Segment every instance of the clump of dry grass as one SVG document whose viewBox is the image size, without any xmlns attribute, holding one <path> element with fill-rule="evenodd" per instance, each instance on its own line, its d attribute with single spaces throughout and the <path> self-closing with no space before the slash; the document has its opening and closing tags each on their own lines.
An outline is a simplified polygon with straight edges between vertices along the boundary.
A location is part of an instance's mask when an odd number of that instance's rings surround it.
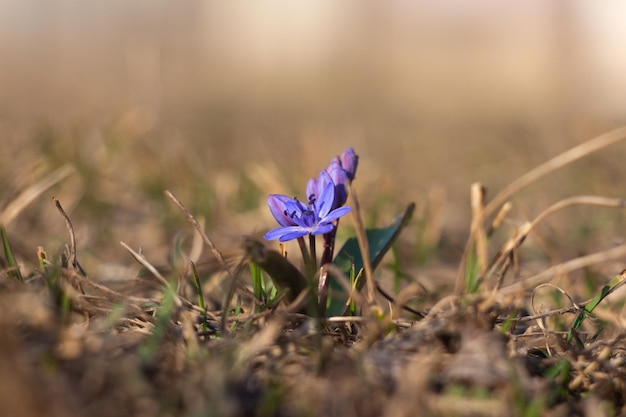
<svg viewBox="0 0 626 417">
<path fill-rule="evenodd" d="M 197 239 L 210 249 L 214 262 L 197 266 L 199 242 L 182 263 L 167 272 L 153 265 L 145 254 L 122 243 L 145 272 L 118 284 L 99 282 L 80 266 L 75 229 L 60 200 L 54 201 L 70 236 L 64 253 L 51 258 L 42 247 L 39 251 L 39 268 L 25 272 L 12 257 L 11 238 L 3 229 L 4 262 L 0 277 L 0 388 L 0 406 L 5 415 L 26 416 L 201 416 L 298 416 L 313 415 L 346 416 L 462 415 L 467 416 L 615 415 L 624 414 L 626 385 L 622 285 L 626 279 L 624 272 L 590 277 L 596 284 L 585 302 L 577 285 L 567 286 L 554 278 L 625 256 L 626 249 L 623 244 L 546 268 L 534 275 L 525 273 L 519 263 L 521 249 L 539 223 L 572 204 L 624 208 L 624 200 L 594 196 L 577 196 L 557 202 L 530 221 L 516 227 L 498 250 L 491 248 L 494 234 L 503 233 L 509 215 L 509 198 L 520 189 L 572 161 L 626 138 L 626 127 L 587 142 L 528 173 L 488 202 L 481 184 L 472 185 L 471 231 L 454 287 L 441 297 L 424 297 L 422 310 L 402 310 L 426 291 L 414 283 L 385 299 L 379 295 L 370 264 L 365 296 L 353 295 L 363 310 L 360 316 L 320 318 L 302 314 L 300 307 L 306 293 L 286 303 L 263 304 L 250 288 L 243 262 L 234 264 L 224 257 L 197 218 L 171 193 L 166 193 L 196 230 Z M 47 188 L 71 172 L 65 168 L 25 191 L 0 214 L 3 226 L 19 215 L 20 210 Z M 367 244 L 361 222 L 355 226 L 362 249 Z"/>
</svg>

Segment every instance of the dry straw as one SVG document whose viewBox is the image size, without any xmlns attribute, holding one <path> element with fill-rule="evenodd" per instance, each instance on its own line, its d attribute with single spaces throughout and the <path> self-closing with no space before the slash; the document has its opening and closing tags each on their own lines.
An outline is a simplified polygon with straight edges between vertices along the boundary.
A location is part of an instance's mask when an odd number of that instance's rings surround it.
<svg viewBox="0 0 626 417">
<path fill-rule="evenodd" d="M 477 183 L 472 185 L 471 193 L 472 219 L 471 234 L 465 246 L 463 256 L 459 266 L 455 288 L 455 295 L 463 292 L 467 262 L 470 251 L 475 248 L 478 260 L 479 278 L 485 281 L 487 277 L 496 271 L 496 266 L 500 267 L 497 274 L 493 292 L 501 289 L 503 279 L 505 274 L 514 261 L 516 250 L 536 225 L 550 215 L 567 207 L 578 205 L 590 205 L 622 208 L 626 206 L 624 200 L 593 196 L 575 196 L 560 201 L 551 206 L 532 221 L 522 225 L 497 254 L 496 259 L 489 268 L 486 262 L 486 222 L 495 215 L 489 230 L 490 232 L 501 223 L 511 206 L 508 200 L 518 192 L 545 176 L 575 161 L 618 142 L 626 138 L 626 125 L 593 138 L 558 155 L 538 166 L 511 183 L 502 190 L 488 203 L 484 204 L 482 186 Z M 538 275 L 509 287 L 506 291 L 510 292 L 514 288 L 518 289 L 523 285 L 535 285 L 559 272 L 566 272 L 592 264 L 626 255 L 626 244 L 608 250 L 576 259 L 549 269 Z M 487 289 L 486 283 L 483 287 Z"/>
</svg>

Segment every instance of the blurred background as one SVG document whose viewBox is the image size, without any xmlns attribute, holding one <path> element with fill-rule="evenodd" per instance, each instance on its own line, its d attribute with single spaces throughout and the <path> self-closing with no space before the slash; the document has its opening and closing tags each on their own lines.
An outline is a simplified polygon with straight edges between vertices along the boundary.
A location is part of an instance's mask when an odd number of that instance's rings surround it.
<svg viewBox="0 0 626 417">
<path fill-rule="evenodd" d="M 302 194 L 307 180 L 350 145 L 362 157 L 355 184 L 369 225 L 386 224 L 410 201 L 417 202 L 416 218 L 405 235 L 407 260 L 456 262 L 469 228 L 469 186 L 477 180 L 485 184 L 489 197 L 542 161 L 626 122 L 626 24 L 626 6 L 621 2 L 555 1 L 527 2 L 452 1 L 326 2 L 270 2 L 238 4 L 212 2 L 120 1 L 93 2 L 1 0 L 0 11 L 0 209 L 26 188 L 65 164 L 75 166 L 76 172 L 39 198 L 6 227 L 23 263 L 35 263 L 37 245 L 54 254 L 69 238 L 51 197 L 58 197 L 75 224 L 80 260 L 92 275 L 107 275 L 113 265 L 134 263 L 117 242 L 124 240 L 156 264 L 164 263 L 176 238 L 189 242 L 191 227 L 162 193 L 168 188 L 205 221 L 209 232 L 223 251 L 237 253 L 241 234 L 260 233 L 275 225 L 264 203 L 268 193 Z M 519 221 L 531 218 L 557 199 L 578 193 L 624 197 L 624 144 L 619 143 L 545 178 L 517 195 L 505 237 Z M 625 232 L 623 213 L 616 209 L 572 209 L 537 230 L 542 255 L 556 261 L 613 245 Z"/>
</svg>

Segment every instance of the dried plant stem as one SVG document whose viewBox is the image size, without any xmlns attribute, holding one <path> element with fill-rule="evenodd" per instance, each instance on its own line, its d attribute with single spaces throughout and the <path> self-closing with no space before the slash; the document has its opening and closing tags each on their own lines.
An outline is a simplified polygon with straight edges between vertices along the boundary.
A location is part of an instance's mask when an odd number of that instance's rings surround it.
<svg viewBox="0 0 626 417">
<path fill-rule="evenodd" d="M 478 277 L 483 277 L 487 267 L 487 240 L 484 225 L 484 202 L 485 190 L 483 186 L 478 182 L 471 185 L 470 194 L 471 211 L 472 215 L 470 232 L 470 236 L 465 246 L 464 251 L 463 261 L 458 271 L 454 290 L 455 294 L 461 294 L 465 288 L 466 278 L 466 265 L 467 257 L 472 247 L 475 249 L 478 268 Z"/>
<path fill-rule="evenodd" d="M 307 270 L 309 274 L 309 276 L 313 276 L 315 274 L 315 270 L 312 265 L 310 255 L 308 250 L 307 249 L 305 241 L 303 237 L 298 237 L 297 240 L 299 247 L 301 251 L 304 263 Z"/>
<path fill-rule="evenodd" d="M 223 302 L 222 323 L 222 331 L 224 335 L 228 332 L 227 323 L 228 310 L 238 284 L 238 272 L 243 264 L 244 260 L 242 260 L 233 272 L 221 253 L 189 210 L 183 205 L 181 201 L 168 190 L 166 190 L 165 194 L 181 211 L 187 218 L 194 227 L 220 264 L 223 269 L 227 272 L 230 279 L 230 285 Z"/>
<path fill-rule="evenodd" d="M 420 294 L 424 294 L 424 288 L 415 283 L 409 285 L 400 291 L 395 298 L 388 294 L 377 282 L 377 291 L 394 306 L 392 318 L 397 319 L 401 310 L 405 310 L 415 315 L 420 319 L 425 318 L 425 313 L 414 309 L 406 304 L 410 299 L 415 297 Z"/>
<path fill-rule="evenodd" d="M 360 204 L 355 191 L 351 186 L 348 193 L 351 197 L 353 204 L 352 218 L 356 229 L 356 236 L 363 262 L 367 285 L 367 301 L 371 306 L 374 302 L 375 298 L 376 286 L 373 275 L 373 270 L 370 258 L 369 244 L 367 239 L 360 208 Z"/>
<path fill-rule="evenodd" d="M 332 316 L 334 317 L 324 318 L 322 322 L 329 323 L 367 323 L 369 319 L 367 317 L 359 316 Z M 392 319 L 391 323 L 400 328 L 409 328 L 413 326 L 415 322 L 411 321 L 398 319 Z"/>
<path fill-rule="evenodd" d="M 0 225 L 8 225 L 23 209 L 40 195 L 48 189 L 64 179 L 75 171 L 72 165 L 65 165 L 45 177 L 45 178 L 30 186 L 23 191 L 0 212 Z"/>
<path fill-rule="evenodd" d="M 510 202 L 505 202 L 502 206 L 492 222 L 491 223 L 487 231 L 487 236 L 490 237 L 495 230 L 499 228 L 511 210 L 513 206 Z"/>
<path fill-rule="evenodd" d="M 551 159 L 535 168 L 508 185 L 493 198 L 484 208 L 484 215 L 486 219 L 499 210 L 500 206 L 513 196 L 517 192 L 546 175 L 560 168 L 581 158 L 624 139 L 626 139 L 626 126 L 621 127 L 603 134 L 585 142 Z"/>
<path fill-rule="evenodd" d="M 120 244 L 130 253 L 133 258 L 150 272 L 163 286 L 168 287 L 169 283 L 152 264 L 150 264 L 144 256 L 134 250 L 127 244 L 123 241 L 120 241 Z"/>
<path fill-rule="evenodd" d="M 73 270 L 68 270 L 65 276 L 70 278 L 80 286 L 84 284 L 89 287 L 95 289 L 109 297 L 123 300 L 129 303 L 128 305 L 132 306 L 132 304 L 140 305 L 153 304 L 158 304 L 159 300 L 155 298 L 151 298 L 139 297 L 130 295 L 116 291 L 104 285 L 98 283 L 82 275 L 78 272 Z M 85 294 L 80 295 L 85 298 L 89 297 Z"/>
<path fill-rule="evenodd" d="M 589 205 L 606 207 L 617 208 L 626 208 L 626 199 L 612 198 L 597 196 L 581 195 L 583 196 L 576 196 L 567 198 L 559 201 L 551 206 L 534 219 L 530 226 L 531 230 L 537 224 L 553 213 L 567 207 L 578 205 Z"/>
<path fill-rule="evenodd" d="M 496 259 L 493 263 L 491 270 L 492 272 L 499 265 L 501 265 L 494 291 L 497 291 L 503 281 L 504 275 L 511 264 L 515 252 L 537 224 L 556 212 L 568 207 L 578 205 L 588 205 L 617 208 L 626 208 L 626 200 L 596 196 L 573 196 L 559 201 L 545 210 L 535 218 L 532 222 L 528 222 L 521 226 L 513 237 L 507 241 L 498 254 Z"/>
<path fill-rule="evenodd" d="M 191 223 L 200 235 L 205 243 L 211 250 L 215 257 L 218 261 L 224 270 L 228 272 L 232 277 L 233 273 L 228 264 L 224 258 L 222 254 L 217 248 L 213 242 L 205 232 L 199 223 L 187 208 L 183 205 L 181 201 L 176 197 L 168 190 L 166 190 L 165 194 L 181 211 L 187 218 Z"/>
<path fill-rule="evenodd" d="M 490 218 L 493 214 L 504 209 L 503 205 L 516 193 L 544 176 L 573 162 L 583 157 L 622 140 L 626 138 L 626 125 L 608 132 L 589 140 L 554 157 L 523 175 L 508 185 L 502 190 L 488 203 L 484 207 L 482 214 L 483 220 Z M 459 295 L 462 291 L 461 283 L 464 279 L 465 269 L 473 238 L 475 236 L 471 235 L 466 243 L 457 275 L 457 279 L 455 287 L 455 293 Z"/>
<path fill-rule="evenodd" d="M 471 187 L 471 200 L 472 218 L 471 233 L 473 237 L 477 258 L 480 276 L 484 275 L 487 267 L 487 240 L 483 222 L 484 212 L 483 214 L 485 190 L 481 183 L 474 183 Z"/>
<path fill-rule="evenodd" d="M 514 293 L 527 288 L 532 288 L 543 283 L 557 275 L 563 275 L 579 269 L 611 260 L 626 257 L 626 243 L 607 250 L 576 258 L 549 268 L 537 274 L 503 287 L 498 290 L 498 295 L 505 295 Z"/>
<path fill-rule="evenodd" d="M 594 300 L 595 297 L 579 303 L 577 303 L 572 299 L 570 295 L 560 288 L 554 286 L 570 300 L 571 306 L 558 309 L 521 317 L 515 320 L 518 322 L 522 322 L 533 321 L 547 317 L 548 317 L 570 313 L 576 313 L 583 309 Z M 606 296 L 613 292 L 626 283 L 626 277 L 623 271 L 620 275 L 620 281 L 610 289 Z M 539 288 L 538 286 L 535 290 Z"/>
<path fill-rule="evenodd" d="M 57 198 L 53 197 L 56 206 L 59 211 L 64 218 L 68 232 L 70 236 L 70 256 L 68 260 L 70 265 L 84 276 L 86 276 L 85 272 L 80 265 L 77 259 L 76 245 L 76 241 L 75 234 L 70 218 L 64 210 L 60 202 Z"/>
</svg>

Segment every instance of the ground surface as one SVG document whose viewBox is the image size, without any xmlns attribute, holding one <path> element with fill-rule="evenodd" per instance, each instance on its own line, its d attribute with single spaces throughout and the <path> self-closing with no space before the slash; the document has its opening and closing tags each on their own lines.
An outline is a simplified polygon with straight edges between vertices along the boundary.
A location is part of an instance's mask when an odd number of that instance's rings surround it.
<svg viewBox="0 0 626 417">
<path fill-rule="evenodd" d="M 6 237 L 12 249 L 5 253 L 0 292 L 2 342 L 0 346 L 0 402 L 6 416 L 230 415 L 289 416 L 309 415 L 370 416 L 433 415 L 521 416 L 621 415 L 625 399 L 623 320 L 624 299 L 620 290 L 623 253 L 603 253 L 586 267 L 555 270 L 550 266 L 566 261 L 570 250 L 582 255 L 623 248 L 602 237 L 606 227 L 620 228 L 619 216 L 572 220 L 586 239 L 561 245 L 541 228 L 510 255 L 518 263 L 507 268 L 501 259 L 495 269 L 506 272 L 502 290 L 493 292 L 497 274 L 492 272 L 488 281 L 478 283 L 474 294 L 460 295 L 453 290 L 464 247 L 458 237 L 469 233 L 439 224 L 440 190 L 429 193 L 396 244 L 395 257 L 387 257 L 374 277 L 397 299 L 393 304 L 379 296 L 373 308 L 363 305 L 360 316 L 332 321 L 260 306 L 252 300 L 250 275 L 241 272 L 230 310 L 222 307 L 232 279 L 206 247 L 197 270 L 208 314 L 200 307 L 186 258 L 198 255 L 199 242 L 193 243 L 193 228 L 171 202 L 135 196 L 120 191 L 108 196 L 110 207 L 93 206 L 94 213 L 109 213 L 96 219 L 80 206 L 90 200 L 77 199 L 68 224 L 52 199 L 38 206 L 50 216 L 31 214 L 36 223 L 21 227 L 30 209 L 21 210 Z M 228 205 L 237 226 L 268 224 L 261 192 L 246 177 L 233 185 L 237 190 L 231 201 L 212 203 Z M 130 241 L 148 239 L 142 266 L 124 250 L 99 249 L 117 232 Z M 208 226 L 223 248 L 230 271 L 244 256 L 231 228 L 223 238 L 223 225 Z M 579 311 L 615 276 L 610 292 L 569 341 L 568 334 Z M 377 201 L 370 196 L 364 200 L 366 220 L 384 224 L 395 203 Z M 495 257 L 500 244 L 513 235 L 514 227 L 501 226 L 490 239 L 489 256 Z M 34 237 L 46 242 L 65 242 L 65 250 L 58 245 L 36 251 L 31 242 L 38 227 L 42 231 Z M 158 250 L 158 238 L 180 229 L 180 236 Z M 422 315 L 401 310 L 396 302 L 408 303 Z M 140 219 L 148 206 L 155 219 Z M 371 166 L 362 152 L 361 171 Z M 98 230 L 117 229 L 102 236 L 92 236 Z M 13 268 L 9 253 L 16 257 L 19 273 Z M 146 270 L 152 262 L 159 266 L 154 274 Z M 122 260 L 106 262 L 110 252 Z M 234 210 L 239 204 L 251 204 L 249 209 Z M 66 228 L 56 234 L 53 222 Z M 118 223 L 132 225 L 125 233 Z M 69 186 L 57 195 L 72 194 Z M 381 212 L 368 218 L 367 209 Z M 607 211 L 620 209 L 595 207 Z"/>
<path fill-rule="evenodd" d="M 556 155 L 626 123 L 619 14 L 594 8 L 595 19 L 587 19 L 583 4 L 487 7 L 443 8 L 422 4 L 349 8 L 290 6 L 288 20 L 279 9 L 178 5 L 114 1 L 82 7 L 7 1 L 0 4 L 0 85 L 0 224 L 6 233 L 0 261 L 0 417 L 145 416 L 626 416 L 623 271 L 626 267 L 623 141 L 582 151 L 579 158 L 517 188 L 480 220 L 482 210 L 514 181 Z M 417 203 L 413 217 L 372 276 L 394 301 L 377 295 L 372 306 L 362 302 L 358 317 L 323 319 L 254 301 L 250 271 L 244 265 L 235 284 L 225 269 L 235 270 L 245 256 L 243 236 L 259 236 L 276 225 L 265 203 L 268 193 L 302 195 L 307 181 L 350 145 L 361 157 L 354 188 L 366 228 L 386 226 L 411 202 Z M 170 190 L 192 213 L 226 259 L 227 268 L 201 240 L 185 216 L 163 192 Z M 359 231 L 348 218 L 338 231 L 338 247 Z M 558 201 L 587 195 L 549 213 L 529 230 L 529 223 Z M 485 186 L 484 204 L 470 204 L 473 183 Z M 197 260 L 197 276 L 205 308 L 201 308 L 188 259 Z M 498 227 L 491 229 L 492 221 L 504 203 L 512 204 Z M 300 267 L 298 246 L 289 244 L 287 257 Z"/>
</svg>

